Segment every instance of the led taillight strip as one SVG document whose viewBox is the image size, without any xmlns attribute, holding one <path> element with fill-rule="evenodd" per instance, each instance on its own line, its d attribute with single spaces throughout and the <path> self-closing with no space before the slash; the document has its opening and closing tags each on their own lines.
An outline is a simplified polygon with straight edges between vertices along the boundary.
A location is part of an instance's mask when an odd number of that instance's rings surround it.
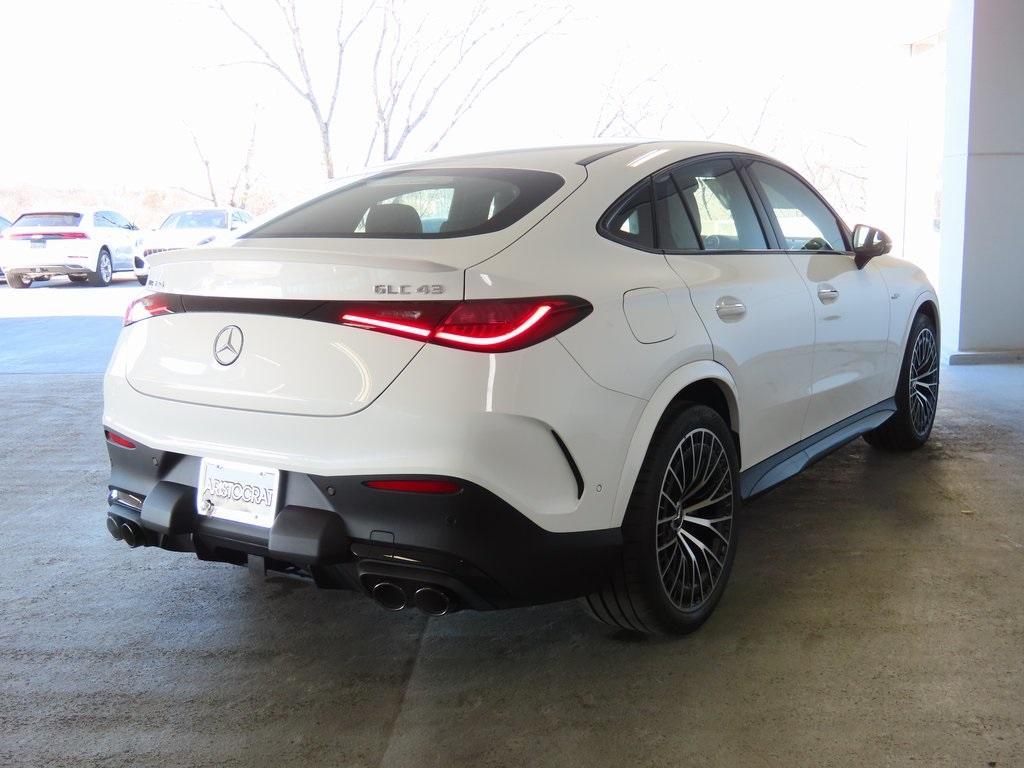
<svg viewBox="0 0 1024 768">
<path fill-rule="evenodd" d="M 156 316 L 183 313 L 215 311 L 228 313 L 274 315 L 340 324 L 453 348 L 484 352 L 501 352 L 512 351 L 541 342 L 571 327 L 594 310 L 589 302 L 573 296 L 498 299 L 421 301 L 364 301 L 320 302 L 305 300 L 181 296 L 154 292 L 132 302 L 126 310 L 124 322 L 125 326 Z"/>
</svg>

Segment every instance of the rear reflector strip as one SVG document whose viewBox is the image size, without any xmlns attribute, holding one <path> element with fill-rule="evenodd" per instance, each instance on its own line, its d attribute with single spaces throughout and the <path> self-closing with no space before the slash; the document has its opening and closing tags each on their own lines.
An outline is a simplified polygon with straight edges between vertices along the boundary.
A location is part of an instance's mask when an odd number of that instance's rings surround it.
<svg viewBox="0 0 1024 768">
<path fill-rule="evenodd" d="M 461 486 L 454 482 L 445 480 L 423 480 L 401 479 L 390 479 L 388 480 L 374 480 L 364 481 L 364 485 L 375 490 L 394 491 L 412 493 L 443 495 L 455 494 L 462 490 Z"/>
<path fill-rule="evenodd" d="M 136 444 L 130 440 L 109 430 L 104 430 L 106 440 L 110 443 L 126 449 L 132 450 L 136 448 Z"/>
</svg>

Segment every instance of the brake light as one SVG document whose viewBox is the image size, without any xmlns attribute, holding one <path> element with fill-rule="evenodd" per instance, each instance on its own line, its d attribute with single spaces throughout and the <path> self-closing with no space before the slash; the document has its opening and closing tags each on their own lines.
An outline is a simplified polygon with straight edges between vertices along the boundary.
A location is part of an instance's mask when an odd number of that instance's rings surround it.
<svg viewBox="0 0 1024 768">
<path fill-rule="evenodd" d="M 423 480 L 401 479 L 390 479 L 388 480 L 374 480 L 364 481 L 365 486 L 378 490 L 441 495 L 454 494 L 462 490 L 461 486 L 454 482 L 445 480 Z"/>
<path fill-rule="evenodd" d="M 87 233 L 78 231 L 72 232 L 42 232 L 22 233 L 6 234 L 7 239 L 32 239 L 37 238 L 49 240 L 54 239 L 89 239 Z"/>
<path fill-rule="evenodd" d="M 468 350 L 495 352 L 507 352 L 533 345 L 549 338 L 577 323 L 592 311 L 592 304 L 576 297 L 560 296 L 517 299 L 473 300 L 461 302 L 377 302 L 348 306 L 339 314 L 338 321 L 342 324 L 421 340 L 434 344 Z"/>
<path fill-rule="evenodd" d="M 142 297 L 130 303 L 126 309 L 123 321 L 125 327 L 142 320 L 161 315 L 171 314 L 176 311 L 172 303 L 173 297 L 159 293 L 153 293 Z"/>
<path fill-rule="evenodd" d="M 136 449 L 136 444 L 128 439 L 110 430 L 103 430 L 107 441 L 117 446 L 131 450 Z"/>
</svg>

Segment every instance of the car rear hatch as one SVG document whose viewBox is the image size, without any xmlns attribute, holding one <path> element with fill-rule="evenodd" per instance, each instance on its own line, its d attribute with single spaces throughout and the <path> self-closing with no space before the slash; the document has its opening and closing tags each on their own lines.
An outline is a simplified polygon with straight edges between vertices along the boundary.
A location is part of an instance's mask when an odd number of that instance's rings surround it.
<svg viewBox="0 0 1024 768">
<path fill-rule="evenodd" d="M 169 251 L 152 256 L 149 288 L 181 299 L 180 307 L 133 325 L 124 336 L 128 381 L 137 391 L 155 397 L 212 406 L 311 416 L 341 416 L 362 410 L 384 391 L 423 346 L 423 341 L 330 322 L 334 306 L 382 302 L 444 302 L 464 299 L 464 270 L 496 253 L 521 236 L 583 182 L 581 167 L 534 207 L 503 228 L 461 236 L 440 233 L 430 237 L 302 237 L 260 236 L 260 229 L 226 247 Z M 404 203 L 381 219 L 397 220 Z"/>
</svg>

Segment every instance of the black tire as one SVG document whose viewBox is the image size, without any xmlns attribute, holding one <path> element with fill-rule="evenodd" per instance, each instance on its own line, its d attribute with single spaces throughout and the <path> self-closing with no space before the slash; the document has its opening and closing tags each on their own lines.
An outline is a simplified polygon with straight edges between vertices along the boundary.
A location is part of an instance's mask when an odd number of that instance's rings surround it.
<svg viewBox="0 0 1024 768">
<path fill-rule="evenodd" d="M 927 315 L 921 313 L 916 316 L 912 325 L 900 371 L 895 397 L 897 410 L 886 422 L 864 435 L 865 441 L 873 447 L 884 450 L 899 451 L 909 451 L 923 446 L 930 436 L 936 412 L 939 387 L 939 339 L 934 323 Z M 926 370 L 934 372 L 928 378 L 919 377 L 912 388 L 915 349 L 930 342 L 931 352 L 925 362 L 929 363 Z M 919 405 L 930 397 L 930 412 L 924 420 Z M 912 398 L 917 398 L 917 403 L 912 402 Z"/>
<path fill-rule="evenodd" d="M 6 277 L 8 285 L 13 289 L 21 289 L 28 288 L 32 282 L 31 278 L 26 278 L 22 273 L 16 272 L 7 272 Z"/>
<path fill-rule="evenodd" d="M 146 286 L 148 279 L 148 275 L 144 276 L 136 275 L 136 279 L 141 286 Z"/>
<path fill-rule="evenodd" d="M 717 412 L 703 405 L 688 405 L 658 426 L 637 479 L 622 526 L 624 544 L 622 560 L 603 589 L 584 598 L 585 606 L 596 619 L 613 626 L 638 633 L 684 635 L 696 630 L 709 617 L 721 597 L 730 574 L 737 542 L 737 520 L 740 509 L 739 466 L 731 432 Z M 691 510 L 709 502 L 703 513 L 721 519 L 716 528 L 691 522 L 695 516 L 683 516 L 681 500 L 692 499 Z M 679 504 L 672 505 L 662 489 L 678 487 Z M 705 583 L 701 562 L 707 565 L 707 593 Z M 704 465 L 705 446 L 708 458 Z"/>
<path fill-rule="evenodd" d="M 86 283 L 90 278 L 86 275 L 69 275 L 69 280 L 74 283 Z"/>
<path fill-rule="evenodd" d="M 101 250 L 97 259 L 96 267 L 95 271 L 91 272 L 88 277 L 89 285 L 96 287 L 106 287 L 111 283 L 113 272 L 111 256 L 108 250 L 104 246 Z"/>
</svg>

